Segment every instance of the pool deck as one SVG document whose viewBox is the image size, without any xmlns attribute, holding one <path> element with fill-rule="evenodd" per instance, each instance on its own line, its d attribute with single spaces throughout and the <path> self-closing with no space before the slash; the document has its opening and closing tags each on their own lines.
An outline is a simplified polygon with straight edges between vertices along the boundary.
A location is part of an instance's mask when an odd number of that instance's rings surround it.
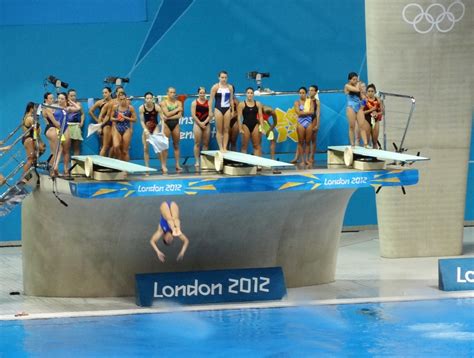
<svg viewBox="0 0 474 358">
<path fill-rule="evenodd" d="M 335 282 L 327 284 L 289 289 L 286 299 L 279 301 L 231 304 L 183 306 L 157 306 L 150 308 L 141 308 L 135 305 L 135 297 L 109 298 L 64 298 L 32 297 L 23 295 L 21 246 L 0 247 L 0 320 L 29 319 L 86 316 L 119 315 L 183 310 L 187 311 L 225 309 L 281 307 L 300 305 L 312 305 L 380 302 L 439 299 L 461 297 L 474 298 L 474 291 L 463 291 L 445 292 L 438 290 L 438 257 L 430 257 L 395 259 L 380 258 L 378 233 L 375 229 L 356 232 L 347 232 L 342 234 L 339 248 Z M 474 227 L 465 227 L 464 232 L 464 257 L 474 257 Z M 25 313 L 26 315 L 15 317 L 17 313 Z M 12 291 L 20 294 L 11 295 Z"/>
</svg>

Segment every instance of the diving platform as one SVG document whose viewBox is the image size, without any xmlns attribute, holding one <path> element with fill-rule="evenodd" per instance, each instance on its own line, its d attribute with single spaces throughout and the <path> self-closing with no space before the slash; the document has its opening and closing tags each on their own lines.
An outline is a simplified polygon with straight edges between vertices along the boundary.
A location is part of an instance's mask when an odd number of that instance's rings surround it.
<svg viewBox="0 0 474 358">
<path fill-rule="evenodd" d="M 164 272 L 282 266 L 288 288 L 327 283 L 334 281 L 339 240 L 346 208 L 352 193 L 360 187 L 407 186 L 418 184 L 418 170 L 409 168 L 394 167 L 382 170 L 358 171 L 346 168 L 301 170 L 283 169 L 279 172 L 264 170 L 254 175 L 231 176 L 215 172 L 186 175 L 130 175 L 124 180 L 98 181 L 85 176 L 77 177 L 72 181 L 40 175 L 40 186 L 24 200 L 22 207 L 23 278 L 25 294 L 37 296 L 72 297 L 95 297 L 134 296 L 134 274 L 149 272 Z M 149 242 L 158 225 L 160 216 L 159 207 L 164 200 L 174 200 L 179 204 L 182 229 L 191 242 L 182 263 L 174 260 L 181 246 L 175 242 L 170 246 L 160 246 L 169 259 L 164 264 L 159 261 Z M 67 207 L 55 197 L 60 197 Z"/>
</svg>

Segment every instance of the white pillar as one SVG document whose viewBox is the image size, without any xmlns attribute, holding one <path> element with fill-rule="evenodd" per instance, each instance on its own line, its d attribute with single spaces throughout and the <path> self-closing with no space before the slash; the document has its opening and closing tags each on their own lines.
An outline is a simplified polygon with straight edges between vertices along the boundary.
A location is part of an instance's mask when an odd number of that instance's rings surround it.
<svg viewBox="0 0 474 358">
<path fill-rule="evenodd" d="M 431 161 L 416 165 L 420 170 L 420 182 L 418 186 L 407 188 L 407 195 L 403 196 L 399 188 L 383 188 L 377 196 L 377 208 L 382 257 L 403 257 L 457 255 L 462 253 L 463 229 L 471 122 L 473 106 L 474 50 L 474 29 L 473 12 L 474 2 L 470 0 L 394 0 L 388 1 L 366 0 L 366 26 L 368 70 L 369 82 L 375 83 L 378 89 L 389 92 L 413 95 L 416 99 L 416 108 L 405 144 L 412 154 L 421 151 L 421 155 L 430 157 Z M 422 20 L 415 26 L 407 21 L 418 20 Z M 428 15 L 421 15 L 422 10 Z M 404 8 L 406 21 L 403 16 Z"/>
</svg>

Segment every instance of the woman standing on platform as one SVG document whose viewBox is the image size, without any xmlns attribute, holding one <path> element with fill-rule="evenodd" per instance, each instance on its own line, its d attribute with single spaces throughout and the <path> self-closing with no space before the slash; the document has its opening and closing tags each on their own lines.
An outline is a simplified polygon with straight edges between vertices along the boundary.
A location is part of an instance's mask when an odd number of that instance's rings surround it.
<svg viewBox="0 0 474 358">
<path fill-rule="evenodd" d="M 367 122 L 371 129 L 371 133 L 372 143 L 374 149 L 379 149 L 378 139 L 379 133 L 379 123 L 382 119 L 382 102 L 375 96 L 376 92 L 376 88 L 374 84 L 369 84 L 367 87 L 367 92 L 366 103 L 364 107 L 364 115 Z"/>
<path fill-rule="evenodd" d="M 263 119 L 262 123 L 259 127 L 259 131 L 266 136 L 267 140 L 270 140 L 270 145 L 271 159 L 275 160 L 275 151 L 276 147 L 275 140 L 274 131 L 273 131 L 277 124 L 277 117 L 276 113 L 271 106 L 262 105 L 262 109 Z M 269 122 L 270 116 L 272 119 L 272 123 L 270 126 Z"/>
<path fill-rule="evenodd" d="M 67 100 L 67 94 L 63 92 L 58 94 L 57 106 L 61 108 L 55 109 L 48 114 L 48 127 L 45 129 L 48 137 L 56 136 L 55 147 L 51 149 L 54 158 L 53 165 L 53 176 L 57 176 L 60 157 L 62 151 L 63 157 L 63 170 L 65 176 L 69 176 L 70 154 L 70 138 L 67 120 L 67 113 L 78 112 L 82 109 L 78 104 Z M 56 120 L 52 121 L 51 115 Z M 60 151 L 58 151 L 58 145 L 60 145 Z"/>
<path fill-rule="evenodd" d="M 234 94 L 232 104 L 233 115 L 231 118 L 229 126 L 229 142 L 228 149 L 230 146 L 230 150 L 235 151 L 237 150 L 237 143 L 239 134 L 238 115 L 238 110 L 239 100 L 236 98 L 235 93 L 235 87 L 232 85 L 230 85 Z"/>
<path fill-rule="evenodd" d="M 208 150 L 209 143 L 210 137 L 210 129 L 209 104 L 206 98 L 206 91 L 204 87 L 198 87 L 198 98 L 192 102 L 191 107 L 191 111 L 192 117 L 194 121 L 193 129 L 194 137 L 194 146 L 195 168 L 198 169 L 200 161 L 200 148 L 202 143 L 203 150 Z"/>
<path fill-rule="evenodd" d="M 118 104 L 114 105 L 112 111 L 111 118 L 113 129 L 113 142 L 114 154 L 121 160 L 126 161 L 130 161 L 129 149 L 133 131 L 133 122 L 136 122 L 136 113 L 134 107 L 130 105 L 125 93 L 120 91 L 117 96 L 117 100 Z"/>
<path fill-rule="evenodd" d="M 54 116 L 52 109 L 46 107 L 42 107 L 42 116 L 46 123 L 44 133 L 48 141 L 51 157 L 49 164 L 51 167 L 55 167 L 56 159 L 56 151 L 58 140 L 57 130 L 61 126 Z M 52 93 L 46 92 L 44 95 L 44 99 L 43 103 L 47 105 L 53 105 L 54 101 L 54 97 Z M 57 170 L 52 169 L 52 174 L 57 175 Z"/>
<path fill-rule="evenodd" d="M 179 146 L 180 138 L 180 130 L 179 121 L 183 113 L 183 107 L 181 102 L 177 100 L 175 88 L 169 86 L 167 93 L 167 98 L 160 103 L 164 128 L 164 134 L 169 138 L 171 137 L 173 141 L 173 145 L 175 160 L 175 168 L 178 173 L 182 171 L 182 169 L 179 164 L 180 156 L 180 150 Z M 162 165 L 163 174 L 167 174 L 167 166 L 168 150 L 164 150 L 162 156 L 163 160 Z"/>
<path fill-rule="evenodd" d="M 263 125 L 263 121 L 262 106 L 260 102 L 254 100 L 254 89 L 250 87 L 246 89 L 246 99 L 238 105 L 238 117 L 244 119 L 239 124 L 240 131 L 243 135 L 241 152 L 246 154 L 249 140 L 251 138 L 254 151 L 254 155 L 261 156 L 261 137 L 259 129 L 259 125 Z"/>
<path fill-rule="evenodd" d="M 75 89 L 70 89 L 67 93 L 68 101 L 74 102 L 76 104 L 80 107 L 80 111 L 76 112 L 71 112 L 67 114 L 67 118 L 70 136 L 74 155 L 80 155 L 80 145 L 83 140 L 82 134 L 82 130 L 84 122 L 85 116 L 82 106 L 77 100 L 77 95 Z"/>
<path fill-rule="evenodd" d="M 233 109 L 232 105 L 234 95 L 232 86 L 227 83 L 228 75 L 226 71 L 221 71 L 218 76 L 219 82 L 211 87 L 209 106 L 210 111 L 209 114 L 210 118 L 215 117 L 216 123 L 216 137 L 220 151 L 226 152 L 229 140 L 229 135 L 230 121 L 233 116 Z M 215 103 L 215 109 L 213 113 L 213 106 Z"/>
<path fill-rule="evenodd" d="M 314 104 L 307 96 L 307 89 L 302 86 L 299 90 L 300 99 L 294 102 L 294 110 L 298 116 L 297 131 L 298 137 L 297 156 L 291 163 L 297 163 L 301 157 L 305 165 L 310 165 L 310 156 L 311 140 L 313 133 L 313 124 L 312 117 L 314 113 Z"/>
<path fill-rule="evenodd" d="M 189 241 L 186 236 L 182 233 L 179 215 L 179 206 L 173 201 L 166 201 L 161 204 L 160 209 L 161 216 L 158 228 L 151 238 L 150 243 L 161 262 L 165 262 L 165 254 L 158 249 L 157 243 L 160 238 L 162 238 L 164 245 L 171 245 L 175 237 L 177 237 L 184 243 L 177 257 L 177 261 L 181 261 L 189 245 Z"/>
<path fill-rule="evenodd" d="M 100 131 L 102 141 L 100 151 L 100 155 L 105 156 L 109 156 L 109 150 L 112 146 L 112 131 L 111 122 L 107 120 L 107 122 L 103 122 L 105 118 L 107 118 L 108 109 L 108 105 L 112 100 L 112 91 L 110 87 L 103 87 L 102 94 L 103 98 L 95 102 L 93 106 L 89 110 L 89 114 L 94 121 L 98 123 L 102 123 L 102 127 Z M 99 111 L 99 115 L 98 118 L 95 114 L 95 111 L 98 107 Z"/>
<path fill-rule="evenodd" d="M 144 158 L 145 166 L 149 167 L 149 146 L 147 140 L 149 135 L 155 135 L 159 133 L 158 118 L 161 112 L 160 106 L 154 102 L 154 97 L 151 92 L 147 92 L 144 96 L 144 103 L 139 108 L 140 123 L 143 129 L 142 140 L 144 152 Z M 162 160 L 161 151 L 158 155 L 158 159 L 161 161 Z"/>
<path fill-rule="evenodd" d="M 29 102 L 26 107 L 24 115 L 22 121 L 22 128 L 23 132 L 22 143 L 25 149 L 27 157 L 27 160 L 23 168 L 25 175 L 31 167 L 36 163 L 37 157 L 36 149 L 36 145 L 38 145 L 39 156 L 45 151 L 44 144 L 41 140 L 39 130 L 39 123 L 34 123 L 34 113 L 35 105 L 33 102 Z"/>
<path fill-rule="evenodd" d="M 351 72 L 348 76 L 349 81 L 344 87 L 344 92 L 347 98 L 347 107 L 346 112 L 349 123 L 349 138 L 351 146 L 355 146 L 355 127 L 357 122 L 359 127 L 364 147 L 368 147 L 368 133 L 369 129 L 365 120 L 362 103 L 361 94 L 361 85 L 357 73 Z"/>
<path fill-rule="evenodd" d="M 317 148 L 317 136 L 320 125 L 320 102 L 318 96 L 318 85 L 311 85 L 309 88 L 309 97 L 313 103 L 314 109 L 312 116 L 312 129 L 311 146 L 311 150 L 309 162 L 313 164 Z"/>
</svg>

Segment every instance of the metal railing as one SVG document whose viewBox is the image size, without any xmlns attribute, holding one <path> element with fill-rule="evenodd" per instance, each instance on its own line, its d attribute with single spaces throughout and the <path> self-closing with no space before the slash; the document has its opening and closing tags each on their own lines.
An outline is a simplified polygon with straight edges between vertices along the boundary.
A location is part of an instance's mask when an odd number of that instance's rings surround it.
<svg viewBox="0 0 474 358">
<path fill-rule="evenodd" d="M 388 137 L 387 130 L 392 129 L 390 134 L 394 144 L 396 151 L 401 152 L 405 151 L 404 145 L 406 137 L 413 115 L 415 109 L 416 101 L 413 96 L 380 91 L 379 96 L 383 103 L 383 119 L 382 123 L 383 133 L 383 146 L 384 150 L 388 150 L 387 145 Z M 400 133 L 401 131 L 401 139 L 397 146 L 395 142 L 396 138 Z M 406 123 L 399 128 L 399 124 L 404 122 Z M 391 109 L 392 107 L 399 108 L 400 110 Z"/>
</svg>

